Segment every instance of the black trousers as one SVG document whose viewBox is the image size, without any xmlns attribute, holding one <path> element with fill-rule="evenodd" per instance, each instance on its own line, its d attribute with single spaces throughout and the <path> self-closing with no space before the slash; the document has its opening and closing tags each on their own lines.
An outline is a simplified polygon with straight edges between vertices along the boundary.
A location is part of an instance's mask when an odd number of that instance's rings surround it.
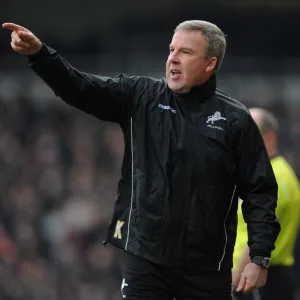
<svg viewBox="0 0 300 300">
<path fill-rule="evenodd" d="M 239 300 L 294 300 L 293 296 L 295 292 L 296 287 L 291 270 L 291 268 L 278 266 L 279 267 L 271 266 L 268 271 L 267 283 L 264 287 L 259 289 L 238 297 Z"/>
<path fill-rule="evenodd" d="M 125 252 L 122 276 L 123 276 L 121 291 L 122 291 L 123 299 L 130 300 L 150 299 L 155 300 L 184 300 L 231 300 L 231 270 L 223 271 L 193 271 L 185 269 L 174 269 L 158 265 L 137 257 Z"/>
</svg>

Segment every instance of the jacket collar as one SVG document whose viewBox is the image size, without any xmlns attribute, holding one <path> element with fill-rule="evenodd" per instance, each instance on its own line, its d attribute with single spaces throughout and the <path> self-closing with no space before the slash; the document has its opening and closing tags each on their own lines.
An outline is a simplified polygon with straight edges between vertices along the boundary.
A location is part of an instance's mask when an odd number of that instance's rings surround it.
<svg viewBox="0 0 300 300">
<path fill-rule="evenodd" d="M 274 154 L 274 155 L 269 157 L 270 161 L 275 159 L 281 156 L 280 153 L 278 153 Z"/>
<path fill-rule="evenodd" d="M 214 94 L 216 90 L 216 75 L 213 75 L 211 78 L 204 83 L 200 85 L 196 85 L 192 88 L 190 92 L 183 94 L 176 93 L 172 91 L 172 92 L 176 98 L 184 100 L 188 100 L 199 101 L 201 102 L 211 98 Z"/>
</svg>

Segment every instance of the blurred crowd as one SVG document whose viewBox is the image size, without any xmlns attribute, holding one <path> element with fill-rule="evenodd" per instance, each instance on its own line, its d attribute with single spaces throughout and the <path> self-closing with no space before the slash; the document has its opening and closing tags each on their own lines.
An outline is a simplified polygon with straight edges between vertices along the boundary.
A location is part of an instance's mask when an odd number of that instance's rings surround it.
<svg viewBox="0 0 300 300">
<path fill-rule="evenodd" d="M 25 96 L 16 93 L 14 97 L 0 97 L 0 232 L 0 300 L 112 300 L 121 299 L 120 289 L 121 277 L 122 252 L 108 245 L 104 247 L 102 243 L 105 238 L 106 228 L 109 223 L 116 192 L 123 152 L 123 136 L 118 127 L 110 123 L 105 123 L 71 108 L 57 99 L 42 108 Z M 281 121 L 283 133 L 282 148 L 300 173 L 299 164 L 293 148 L 300 133 L 299 123 L 286 126 L 287 122 L 279 106 L 276 114 L 282 116 Z M 296 270 L 297 275 L 300 282 L 300 270 Z"/>
<path fill-rule="evenodd" d="M 122 253 L 109 246 L 104 247 L 102 243 L 104 239 L 115 197 L 123 149 L 122 136 L 117 127 L 102 123 L 73 109 L 51 106 L 41 112 L 24 97 L 12 99 L 0 99 L 0 165 L 1 169 L 0 182 L 0 219 L 1 223 L 0 238 L 0 300 L 25 299 L 23 300 L 88 299 L 107 300 L 120 299 L 120 266 Z"/>
</svg>

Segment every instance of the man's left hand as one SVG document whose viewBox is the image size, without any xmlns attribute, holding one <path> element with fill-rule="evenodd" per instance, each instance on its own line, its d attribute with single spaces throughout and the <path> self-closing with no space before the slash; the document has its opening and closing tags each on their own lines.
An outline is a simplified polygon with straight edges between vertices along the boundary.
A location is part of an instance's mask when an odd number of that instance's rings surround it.
<svg viewBox="0 0 300 300">
<path fill-rule="evenodd" d="M 237 288 L 236 291 L 245 293 L 250 292 L 250 291 L 261 287 L 265 285 L 266 284 L 267 274 L 267 269 L 265 269 L 256 264 L 249 262 L 245 267 L 241 275 L 241 277 Z"/>
</svg>

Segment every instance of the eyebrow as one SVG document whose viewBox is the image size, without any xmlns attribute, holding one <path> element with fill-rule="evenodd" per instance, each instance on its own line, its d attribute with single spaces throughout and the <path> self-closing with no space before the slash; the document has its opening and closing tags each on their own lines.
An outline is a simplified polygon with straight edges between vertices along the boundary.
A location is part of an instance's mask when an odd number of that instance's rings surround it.
<svg viewBox="0 0 300 300">
<path fill-rule="evenodd" d="M 180 50 L 187 50 L 193 52 L 194 50 L 192 48 L 188 47 L 181 47 Z M 169 48 L 174 48 L 171 43 L 169 46 Z"/>
</svg>

